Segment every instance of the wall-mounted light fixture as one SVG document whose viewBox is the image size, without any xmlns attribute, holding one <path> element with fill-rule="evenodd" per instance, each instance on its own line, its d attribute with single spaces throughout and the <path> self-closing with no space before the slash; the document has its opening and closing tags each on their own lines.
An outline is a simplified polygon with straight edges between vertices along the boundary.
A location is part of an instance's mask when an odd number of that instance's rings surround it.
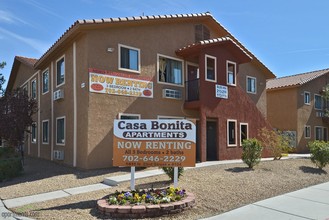
<svg viewBox="0 0 329 220">
<path fill-rule="evenodd" d="M 112 53 L 114 50 L 114 48 L 107 48 L 107 52 L 108 52 Z"/>
</svg>

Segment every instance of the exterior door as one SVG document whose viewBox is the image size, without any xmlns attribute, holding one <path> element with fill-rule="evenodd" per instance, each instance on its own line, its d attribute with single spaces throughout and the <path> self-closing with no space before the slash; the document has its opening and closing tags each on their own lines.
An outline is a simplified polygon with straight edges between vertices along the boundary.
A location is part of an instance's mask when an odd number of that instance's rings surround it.
<svg viewBox="0 0 329 220">
<path fill-rule="evenodd" d="M 187 80 L 188 80 L 186 84 L 187 84 L 187 99 L 188 101 L 192 101 L 199 100 L 199 75 L 198 66 L 191 65 L 187 65 Z"/>
<path fill-rule="evenodd" d="M 206 125 L 206 129 L 207 135 L 206 134 L 207 139 L 206 144 L 207 142 L 206 150 L 207 148 L 207 161 L 213 161 L 218 159 L 217 156 L 217 122 L 215 121 L 207 121 Z"/>
</svg>

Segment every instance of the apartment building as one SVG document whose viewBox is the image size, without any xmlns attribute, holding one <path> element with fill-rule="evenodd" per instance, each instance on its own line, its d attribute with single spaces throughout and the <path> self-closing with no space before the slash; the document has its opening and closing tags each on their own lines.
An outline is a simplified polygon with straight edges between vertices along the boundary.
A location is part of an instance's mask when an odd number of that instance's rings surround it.
<svg viewBox="0 0 329 220">
<path fill-rule="evenodd" d="M 86 20 L 77 20 L 38 60 L 22 57 L 15 57 L 7 89 L 22 88 L 27 90 L 30 95 L 38 101 L 39 110 L 35 117 L 35 123 L 25 143 L 25 150 L 28 155 L 52 160 L 72 166 L 88 169 L 107 167 L 112 167 L 113 149 L 113 119 L 170 119 L 182 118 L 195 120 L 197 127 L 197 143 L 196 156 L 197 161 L 232 159 L 241 158 L 241 143 L 243 139 L 255 137 L 259 129 L 269 125 L 266 119 L 267 114 L 266 101 L 266 80 L 275 77 L 269 69 L 248 50 L 209 13 L 156 16 L 147 16 Z"/>
<path fill-rule="evenodd" d="M 322 93 L 329 81 L 329 69 L 324 69 L 280 78 L 272 79 L 267 82 L 267 100 L 268 120 L 273 127 L 282 131 L 288 132 L 294 141 L 297 152 L 308 152 L 307 144 L 309 141 L 320 140 L 328 141 L 328 123 L 327 116 L 324 109 L 328 106 L 322 97 Z"/>
</svg>

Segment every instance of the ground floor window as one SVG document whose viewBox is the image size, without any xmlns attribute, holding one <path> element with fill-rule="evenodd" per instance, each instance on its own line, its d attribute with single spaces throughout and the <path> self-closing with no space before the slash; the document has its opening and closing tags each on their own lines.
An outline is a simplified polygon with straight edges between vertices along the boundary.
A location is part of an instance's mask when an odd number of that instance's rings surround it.
<svg viewBox="0 0 329 220">
<path fill-rule="evenodd" d="M 304 129 L 304 138 L 310 138 L 311 136 L 311 126 L 307 126 L 307 124 Z"/>
<path fill-rule="evenodd" d="M 240 123 L 240 146 L 242 146 L 243 140 L 249 139 L 248 138 L 248 123 Z"/>
<path fill-rule="evenodd" d="M 126 120 L 135 119 L 139 119 L 141 118 L 140 114 L 133 114 L 119 113 L 119 119 Z"/>
<path fill-rule="evenodd" d="M 37 135 L 37 127 L 36 123 L 33 123 L 31 129 L 31 141 L 32 143 L 36 143 Z"/>
<path fill-rule="evenodd" d="M 56 144 L 60 145 L 64 145 L 65 143 L 65 117 L 58 117 L 60 118 L 56 118 Z"/>
<path fill-rule="evenodd" d="M 328 141 L 328 128 L 319 126 L 315 126 L 315 140 L 319 140 Z"/>
<path fill-rule="evenodd" d="M 42 120 L 42 140 L 43 144 L 48 144 L 49 142 L 49 122 L 48 120 L 44 120 L 43 122 Z"/>
<path fill-rule="evenodd" d="M 227 138 L 228 146 L 237 146 L 237 140 L 236 136 L 237 132 L 236 133 L 237 129 L 237 121 L 235 120 L 228 120 L 227 123 Z"/>
</svg>

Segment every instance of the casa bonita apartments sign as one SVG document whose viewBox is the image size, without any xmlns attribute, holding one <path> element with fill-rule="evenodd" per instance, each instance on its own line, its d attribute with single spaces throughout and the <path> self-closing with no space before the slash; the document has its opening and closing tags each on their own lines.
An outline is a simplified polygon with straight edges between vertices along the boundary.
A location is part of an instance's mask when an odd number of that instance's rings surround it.
<svg viewBox="0 0 329 220">
<path fill-rule="evenodd" d="M 114 166 L 147 167 L 191 167 L 195 166 L 196 138 L 196 133 L 195 125 L 193 122 L 186 120 L 114 120 L 113 162 Z"/>
</svg>

